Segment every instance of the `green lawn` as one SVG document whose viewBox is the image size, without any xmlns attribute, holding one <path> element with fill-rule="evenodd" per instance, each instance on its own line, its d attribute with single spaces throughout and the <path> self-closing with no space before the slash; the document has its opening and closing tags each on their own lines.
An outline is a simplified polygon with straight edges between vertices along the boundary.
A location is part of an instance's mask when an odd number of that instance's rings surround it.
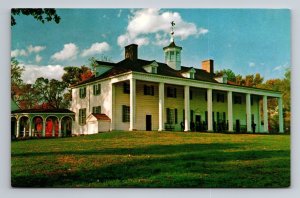
<svg viewBox="0 0 300 198">
<path fill-rule="evenodd" d="M 141 132 L 114 132 L 85 136 L 69 138 L 32 140 L 12 142 L 11 174 L 12 186 L 17 187 L 288 187 L 290 183 L 290 136 L 284 135 L 223 134 L 207 133 L 161 132 Z"/>
</svg>

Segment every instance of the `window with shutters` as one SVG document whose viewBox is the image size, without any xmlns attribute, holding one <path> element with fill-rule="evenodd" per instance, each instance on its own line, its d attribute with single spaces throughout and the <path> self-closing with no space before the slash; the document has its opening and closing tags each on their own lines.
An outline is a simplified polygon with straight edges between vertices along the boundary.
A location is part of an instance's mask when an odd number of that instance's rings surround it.
<svg viewBox="0 0 300 198">
<path fill-rule="evenodd" d="M 225 99 L 225 95 L 220 93 L 217 93 L 217 102 L 221 102 L 224 103 Z"/>
<path fill-rule="evenodd" d="M 176 88 L 172 87 L 167 87 L 167 97 L 176 98 L 177 96 L 176 90 L 177 92 Z"/>
<path fill-rule="evenodd" d="M 149 95 L 154 96 L 154 86 L 153 85 L 149 86 L 148 85 L 144 85 L 144 95 Z"/>
<path fill-rule="evenodd" d="M 176 109 L 174 110 L 175 118 L 175 124 L 179 123 L 178 122 L 178 110 Z"/>
<path fill-rule="evenodd" d="M 94 106 L 92 110 L 93 113 L 101 113 L 101 106 Z"/>
<path fill-rule="evenodd" d="M 175 118 L 174 114 L 175 110 L 173 109 L 167 108 L 166 110 L 167 116 L 167 120 L 166 120 L 168 124 L 174 124 Z"/>
<path fill-rule="evenodd" d="M 80 98 L 85 98 L 86 96 L 86 87 L 83 87 L 79 89 L 79 94 Z"/>
<path fill-rule="evenodd" d="M 234 96 L 234 104 L 242 104 L 242 97 L 240 96 Z"/>
<path fill-rule="evenodd" d="M 122 122 L 130 122 L 130 107 L 129 106 L 123 105 L 122 108 Z"/>
<path fill-rule="evenodd" d="M 79 117 L 79 124 L 81 125 L 85 125 L 86 123 L 86 108 L 82 108 L 84 109 L 79 109 L 79 115 L 78 113 Z"/>
<path fill-rule="evenodd" d="M 129 83 L 123 83 L 123 93 L 129 94 L 130 92 L 130 87 Z"/>
<path fill-rule="evenodd" d="M 190 121 L 194 121 L 194 111 L 192 110 L 190 110 Z"/>
<path fill-rule="evenodd" d="M 93 86 L 93 94 L 96 95 L 100 95 L 101 93 L 101 84 L 96 84 L 94 85 Z"/>
</svg>

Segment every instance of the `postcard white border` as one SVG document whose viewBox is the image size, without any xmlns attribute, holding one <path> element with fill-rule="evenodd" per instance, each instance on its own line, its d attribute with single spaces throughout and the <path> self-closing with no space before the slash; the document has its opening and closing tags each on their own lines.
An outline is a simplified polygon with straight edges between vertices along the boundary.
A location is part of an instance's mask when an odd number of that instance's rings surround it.
<svg viewBox="0 0 300 198">
<path fill-rule="evenodd" d="M 300 105 L 296 102 L 300 100 L 299 82 L 297 80 L 300 73 L 300 44 L 299 40 L 300 30 L 300 1 L 288 0 L 283 1 L 277 0 L 254 0 L 250 1 L 232 0 L 190 0 L 186 1 L 178 0 L 105 0 L 98 1 L 88 0 L 77 0 L 76 2 L 68 0 L 42 0 L 44 1 L 30 0 L 23 1 L 17 0 L 4 0 L 0 2 L 0 66 L 1 70 L 0 75 L 1 94 L 0 101 L 0 148 L 1 152 L 0 165 L 0 197 L 25 197 L 38 198 L 63 197 L 67 198 L 88 197 L 120 197 L 124 198 L 128 197 L 166 197 L 187 197 L 235 198 L 269 197 L 275 198 L 290 197 L 297 197 L 300 193 L 300 165 L 299 161 L 300 149 L 300 125 L 298 124 L 300 120 Z M 291 144 L 292 150 L 291 167 L 291 187 L 282 189 L 12 189 L 10 186 L 10 135 L 9 131 L 10 127 L 10 73 L 9 69 L 11 36 L 10 25 L 10 9 L 14 7 L 42 7 L 65 8 L 116 8 L 135 8 L 146 7 L 169 8 L 287 8 L 291 9 L 292 37 L 291 41 L 292 51 L 292 99 Z"/>
</svg>

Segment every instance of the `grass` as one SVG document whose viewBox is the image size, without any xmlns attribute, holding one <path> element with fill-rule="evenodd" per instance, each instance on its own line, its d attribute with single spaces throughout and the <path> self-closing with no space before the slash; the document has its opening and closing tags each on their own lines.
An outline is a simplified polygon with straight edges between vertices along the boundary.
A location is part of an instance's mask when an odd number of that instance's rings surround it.
<svg viewBox="0 0 300 198">
<path fill-rule="evenodd" d="M 211 188 L 218 187 L 288 187 L 290 183 L 290 136 L 284 135 L 223 134 L 207 133 L 161 132 L 138 132 L 114 132 L 69 138 L 16 141 L 12 142 L 11 163 L 11 182 L 13 187 L 207 187 Z"/>
</svg>

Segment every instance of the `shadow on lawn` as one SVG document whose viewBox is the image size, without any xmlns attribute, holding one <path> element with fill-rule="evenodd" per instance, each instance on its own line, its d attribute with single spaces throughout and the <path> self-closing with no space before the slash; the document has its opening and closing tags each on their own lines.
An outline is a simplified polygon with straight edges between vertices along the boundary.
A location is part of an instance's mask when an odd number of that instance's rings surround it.
<svg viewBox="0 0 300 198">
<path fill-rule="evenodd" d="M 17 153 L 12 153 L 10 157 L 29 157 L 53 155 L 130 155 L 145 155 L 150 154 L 148 155 L 174 154 L 184 152 L 205 151 L 212 150 L 216 151 L 218 150 L 231 149 L 235 149 L 242 148 L 245 144 L 237 144 L 239 143 L 234 144 L 226 143 L 227 144 L 219 143 L 213 143 L 209 144 L 185 144 L 163 145 L 154 145 L 142 147 L 126 148 L 110 148 L 86 150 L 72 150 L 43 152 L 39 152 Z"/>
<path fill-rule="evenodd" d="M 96 186 L 135 187 L 283 187 L 289 185 L 289 159 L 290 152 L 285 150 L 259 150 L 226 152 L 225 149 L 239 149 L 243 144 L 227 144 L 214 143 L 212 144 L 191 144 L 169 145 L 154 145 L 146 147 L 136 148 L 122 148 L 98 150 L 78 151 L 45 152 L 41 153 L 26 153 L 25 157 L 33 157 L 49 155 L 99 155 L 95 160 L 101 160 L 101 155 L 130 155 L 130 159 L 118 164 L 109 164 L 103 167 L 96 167 L 83 169 L 73 172 L 65 170 L 49 174 L 15 175 L 12 174 L 12 187 L 74 187 L 79 186 L 83 187 Z M 271 159 L 274 158 L 283 158 L 282 163 L 278 164 L 269 163 L 268 165 L 243 163 L 249 161 Z M 278 171 L 283 174 L 288 178 L 278 180 L 278 175 Z M 250 179 L 259 180 L 267 179 L 265 183 L 263 180 L 258 183 L 251 183 Z M 15 154 L 11 157 L 19 157 L 25 155 L 19 154 Z M 276 184 L 272 183 L 273 178 Z M 154 155 L 164 155 L 162 156 L 152 156 Z"/>
</svg>

